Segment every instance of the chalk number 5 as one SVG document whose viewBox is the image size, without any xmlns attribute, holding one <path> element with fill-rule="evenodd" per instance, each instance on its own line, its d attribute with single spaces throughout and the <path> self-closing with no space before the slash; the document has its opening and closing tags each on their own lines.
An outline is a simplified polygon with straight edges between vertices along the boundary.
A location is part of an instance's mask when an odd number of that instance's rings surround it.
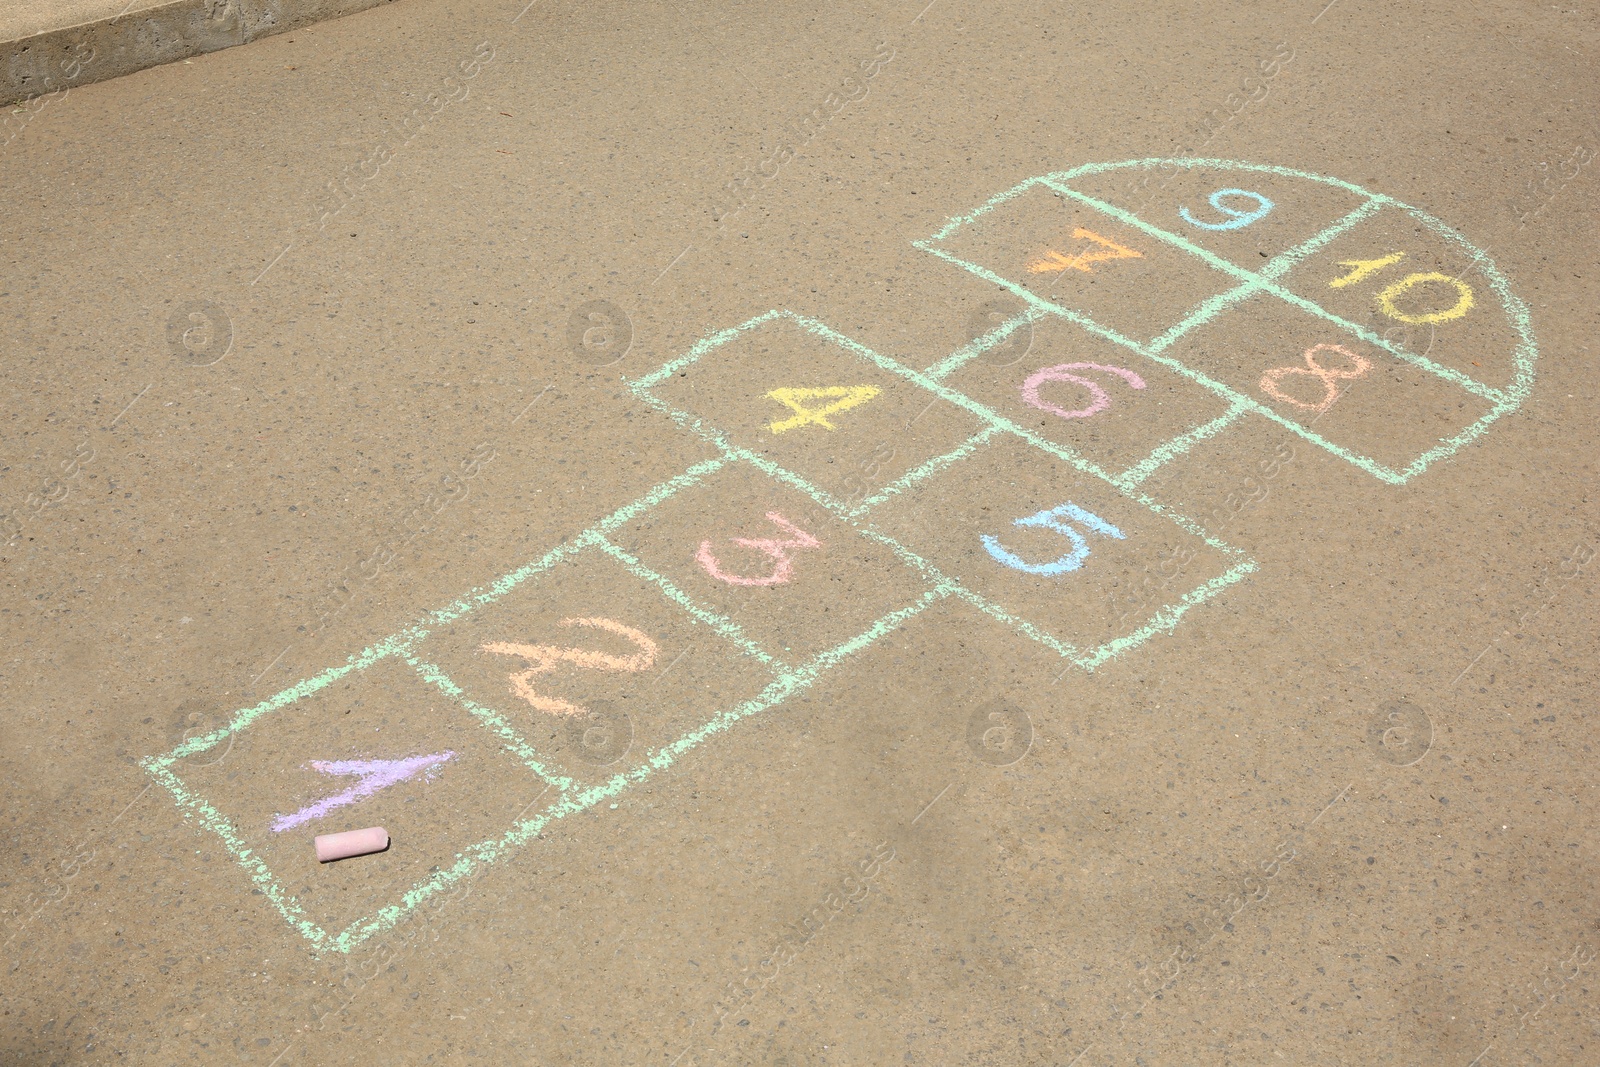
<svg viewBox="0 0 1600 1067">
<path fill-rule="evenodd" d="M 1078 570 L 1091 553 L 1086 536 L 1071 524 L 1075 522 L 1090 532 L 1125 540 L 1125 535 L 1116 527 L 1097 516 L 1069 502 L 1055 508 L 1042 510 L 1034 515 L 1014 520 L 1013 525 L 1020 527 L 1035 527 L 1049 529 L 1067 538 L 1072 546 L 1071 550 L 1054 560 L 1043 563 L 1030 563 L 1005 548 L 995 536 L 984 534 L 980 539 L 990 556 L 1006 567 L 1026 573 L 1047 576 L 1056 576 Z"/>
</svg>

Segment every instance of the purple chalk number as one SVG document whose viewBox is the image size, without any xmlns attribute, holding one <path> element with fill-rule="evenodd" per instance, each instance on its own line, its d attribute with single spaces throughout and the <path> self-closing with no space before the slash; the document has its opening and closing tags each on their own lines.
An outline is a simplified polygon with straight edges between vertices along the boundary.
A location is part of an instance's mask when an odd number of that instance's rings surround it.
<svg viewBox="0 0 1600 1067">
<path fill-rule="evenodd" d="M 359 775 L 359 782 L 342 792 L 310 804 L 291 815 L 279 815 L 270 827 L 275 832 L 281 832 L 310 821 L 324 817 L 337 808 L 356 803 L 387 787 L 426 772 L 429 779 L 441 764 L 455 757 L 453 751 L 448 751 L 393 760 L 311 761 L 309 766 L 324 774 L 339 776 Z"/>
</svg>

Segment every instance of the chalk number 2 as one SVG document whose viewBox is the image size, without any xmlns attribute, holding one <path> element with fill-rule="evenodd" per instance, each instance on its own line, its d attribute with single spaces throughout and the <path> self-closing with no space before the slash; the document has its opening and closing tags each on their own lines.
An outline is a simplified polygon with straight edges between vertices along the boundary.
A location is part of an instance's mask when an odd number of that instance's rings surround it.
<svg viewBox="0 0 1600 1067">
<path fill-rule="evenodd" d="M 1124 540 L 1126 536 L 1116 527 L 1097 516 L 1069 502 L 1055 508 L 1042 510 L 1034 515 L 1014 520 L 1013 525 L 1020 527 L 1033 527 L 1049 529 L 1066 537 L 1072 546 L 1071 550 L 1053 560 L 1043 563 L 1030 563 L 1005 548 L 997 538 L 987 534 L 981 535 L 981 541 L 991 557 L 1006 567 L 1026 573 L 1047 576 L 1057 576 L 1079 569 L 1091 553 L 1087 539 L 1073 523 L 1077 523 L 1089 532 Z"/>
</svg>

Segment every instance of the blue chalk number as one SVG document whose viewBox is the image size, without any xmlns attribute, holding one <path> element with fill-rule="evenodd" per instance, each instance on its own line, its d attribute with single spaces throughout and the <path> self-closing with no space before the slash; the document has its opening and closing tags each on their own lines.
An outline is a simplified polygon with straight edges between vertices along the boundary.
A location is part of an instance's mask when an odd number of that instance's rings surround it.
<svg viewBox="0 0 1600 1067">
<path fill-rule="evenodd" d="M 1193 217 L 1186 206 L 1180 208 L 1179 214 L 1186 222 L 1201 228 L 1214 231 L 1224 231 L 1242 228 L 1262 218 L 1272 211 L 1275 205 L 1267 197 L 1255 192 L 1234 188 L 1216 190 L 1208 198 L 1209 205 L 1219 213 L 1229 217 L 1227 221 L 1216 223 L 1204 222 Z M 1222 199 L 1228 197 L 1246 197 L 1257 203 L 1255 209 L 1249 212 L 1242 212 L 1223 203 Z"/>
<path fill-rule="evenodd" d="M 980 538 L 988 553 L 998 562 L 1010 568 L 1031 574 L 1054 576 L 1077 570 L 1091 552 L 1084 536 L 1066 520 L 1074 520 L 1092 532 L 1124 540 L 1126 535 L 1111 524 L 1069 502 L 1055 508 L 1041 511 L 1031 516 L 1014 520 L 1013 525 L 1020 527 L 1040 527 L 1052 530 L 1067 537 L 1074 546 L 1071 551 L 1051 562 L 1032 565 L 1003 547 L 997 538 L 984 534 Z"/>
</svg>

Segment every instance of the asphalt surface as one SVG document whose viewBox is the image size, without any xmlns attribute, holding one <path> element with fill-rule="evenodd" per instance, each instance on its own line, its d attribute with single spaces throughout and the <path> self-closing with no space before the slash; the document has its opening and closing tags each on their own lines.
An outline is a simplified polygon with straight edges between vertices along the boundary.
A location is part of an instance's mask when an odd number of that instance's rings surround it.
<svg viewBox="0 0 1600 1067">
<path fill-rule="evenodd" d="M 7 1063 L 1102 1064 L 1592 1063 L 1597 1055 L 1595 560 L 1596 8 L 1517 4 L 1099 5 L 574 5 L 555 0 L 407 0 L 11 108 L 2 140 L 0 678 L 0 1059 Z M 382 826 L 388 850 L 319 864 L 314 837 Z"/>
</svg>

